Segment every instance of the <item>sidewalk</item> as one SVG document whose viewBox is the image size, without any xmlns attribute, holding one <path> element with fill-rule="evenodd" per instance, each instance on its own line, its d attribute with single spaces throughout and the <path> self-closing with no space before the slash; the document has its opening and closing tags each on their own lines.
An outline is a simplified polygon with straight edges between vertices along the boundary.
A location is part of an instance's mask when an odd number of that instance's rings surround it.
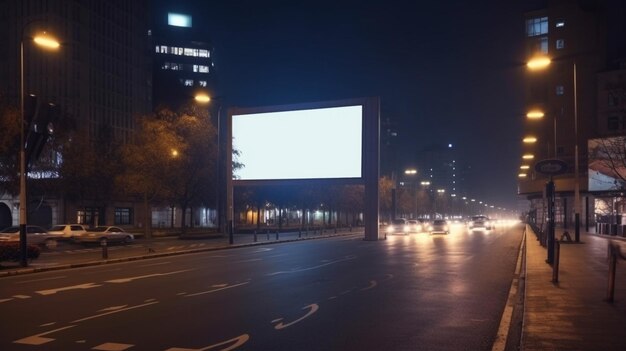
<svg viewBox="0 0 626 351">
<path fill-rule="evenodd" d="M 581 243 L 562 243 L 560 253 L 559 283 L 552 283 L 552 266 L 546 263 L 547 249 L 542 247 L 531 229 L 527 226 L 524 317 L 521 346 L 520 350 L 626 350 L 626 338 L 623 334 L 626 330 L 626 261 L 622 260 L 618 261 L 615 283 L 615 302 L 609 303 L 604 301 L 607 295 L 608 277 L 607 249 L 610 237 L 581 232 Z M 614 240 L 621 246 L 622 252 L 626 252 L 626 241 Z M 563 230 L 557 229 L 556 237 L 560 238 Z M 574 230 L 568 230 L 572 236 Z"/>
</svg>

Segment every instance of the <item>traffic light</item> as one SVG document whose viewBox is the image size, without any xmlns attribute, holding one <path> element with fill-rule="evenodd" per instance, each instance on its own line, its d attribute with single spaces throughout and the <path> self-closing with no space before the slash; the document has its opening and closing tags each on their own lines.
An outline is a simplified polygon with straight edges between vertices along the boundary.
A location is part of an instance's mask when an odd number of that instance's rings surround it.
<svg viewBox="0 0 626 351">
<path fill-rule="evenodd" d="M 38 160 L 45 145 L 51 138 L 54 132 L 54 125 L 57 121 L 59 116 L 59 111 L 58 106 L 52 103 L 47 103 L 36 108 L 32 118 L 29 122 L 29 124 L 25 147 L 26 149 L 26 159 L 28 165 Z"/>
</svg>

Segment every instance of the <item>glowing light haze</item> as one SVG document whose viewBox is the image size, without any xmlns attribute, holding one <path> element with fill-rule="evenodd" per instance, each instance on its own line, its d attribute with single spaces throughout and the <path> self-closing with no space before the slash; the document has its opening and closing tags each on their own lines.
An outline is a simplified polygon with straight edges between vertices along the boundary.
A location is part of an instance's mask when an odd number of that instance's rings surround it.
<svg viewBox="0 0 626 351">
<path fill-rule="evenodd" d="M 362 178 L 362 105 L 325 108 L 232 115 L 233 148 L 241 152 L 238 161 L 244 164 L 243 168 L 235 171 L 234 179 L 243 180 L 327 179 L 338 178 Z"/>
</svg>

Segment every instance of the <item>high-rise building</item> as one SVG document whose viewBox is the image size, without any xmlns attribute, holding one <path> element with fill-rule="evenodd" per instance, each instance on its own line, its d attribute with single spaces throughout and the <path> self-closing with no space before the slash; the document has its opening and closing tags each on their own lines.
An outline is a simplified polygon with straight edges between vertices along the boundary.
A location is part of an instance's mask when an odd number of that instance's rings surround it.
<svg viewBox="0 0 626 351">
<path fill-rule="evenodd" d="M 539 57 L 551 59 L 549 65 L 538 68 L 528 67 L 525 74 L 527 117 L 525 123 L 523 156 L 520 160 L 521 164 L 518 193 L 530 200 L 532 209 L 545 213 L 543 202 L 544 187 L 550 176 L 535 171 L 535 165 L 539 160 L 558 159 L 566 163 L 565 173 L 553 176 L 557 192 L 556 211 L 556 221 L 565 225 L 573 223 L 576 208 L 575 195 L 578 186 L 580 196 L 579 211 L 582 223 L 593 221 L 593 198 L 588 190 L 588 158 L 587 141 L 602 135 L 607 128 L 619 128 L 618 116 L 614 114 L 604 115 L 598 112 L 600 91 L 605 90 L 603 80 L 607 81 L 626 56 L 626 43 L 623 39 L 625 34 L 626 6 L 622 1 L 608 0 L 576 1 L 570 0 L 547 0 L 541 8 L 526 13 L 524 26 L 526 37 L 525 47 L 526 61 L 537 63 L 533 59 Z"/>
<path fill-rule="evenodd" d="M 154 60 L 153 75 L 153 108 L 162 105 L 174 108 L 193 100 L 194 96 L 200 92 L 215 96 L 215 74 L 212 56 L 213 50 L 209 38 L 201 31 L 196 29 L 198 25 L 191 14 L 179 12 L 155 11 L 155 19 L 153 27 L 150 32 L 153 45 L 152 51 Z"/>
<path fill-rule="evenodd" d="M 10 103 L 18 107 L 21 94 L 21 63 L 20 46 L 23 42 L 24 93 L 37 95 L 39 102 L 51 102 L 57 105 L 62 116 L 74 122 L 76 130 L 93 142 L 105 134 L 108 143 L 125 143 L 131 139 L 134 128 L 134 117 L 151 111 L 151 51 L 148 45 L 149 9 L 147 0 L 124 1 L 120 0 L 85 1 L 59 0 L 6 0 L 1 2 L 0 21 L 0 32 L 3 36 L 3 48 L 0 52 L 0 91 Z M 29 217 L 29 223 L 40 224 L 58 223 L 65 220 L 75 221 L 77 217 L 85 218 L 99 214 L 102 224 L 105 215 L 95 204 L 69 209 L 62 201 L 47 197 L 36 207 L 42 211 Z M 0 199 L 0 227 L 18 223 L 18 200 L 4 193 Z M 61 45 L 55 52 L 46 52 L 33 43 L 33 36 L 44 30 L 57 38 Z M 122 225 L 132 223 L 132 214 L 132 204 L 119 207 L 113 206 L 107 207 L 107 218 L 124 218 Z"/>
</svg>

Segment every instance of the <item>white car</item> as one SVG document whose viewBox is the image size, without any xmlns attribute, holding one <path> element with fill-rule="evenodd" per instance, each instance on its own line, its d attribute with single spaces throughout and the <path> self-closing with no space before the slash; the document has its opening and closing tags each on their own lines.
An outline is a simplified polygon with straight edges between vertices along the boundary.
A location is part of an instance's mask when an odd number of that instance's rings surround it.
<svg viewBox="0 0 626 351">
<path fill-rule="evenodd" d="M 38 226 L 32 225 L 26 225 L 26 240 L 27 244 L 38 245 L 44 246 L 51 249 L 57 247 L 57 241 L 55 237 L 51 235 L 44 229 Z M 20 226 L 13 226 L 3 229 L 0 233 L 0 242 L 20 242 Z"/>
<path fill-rule="evenodd" d="M 68 240 L 76 236 L 84 234 L 87 230 L 83 225 L 79 224 L 60 224 L 51 227 L 48 231 L 49 234 L 57 236 L 59 240 Z"/>
<path fill-rule="evenodd" d="M 131 243 L 134 239 L 134 235 L 125 231 L 121 228 L 114 226 L 99 226 L 97 227 L 88 229 L 85 233 L 73 237 L 75 242 L 84 243 L 90 243 L 99 242 L 101 245 L 105 242 L 109 243 L 114 242 Z"/>
</svg>

